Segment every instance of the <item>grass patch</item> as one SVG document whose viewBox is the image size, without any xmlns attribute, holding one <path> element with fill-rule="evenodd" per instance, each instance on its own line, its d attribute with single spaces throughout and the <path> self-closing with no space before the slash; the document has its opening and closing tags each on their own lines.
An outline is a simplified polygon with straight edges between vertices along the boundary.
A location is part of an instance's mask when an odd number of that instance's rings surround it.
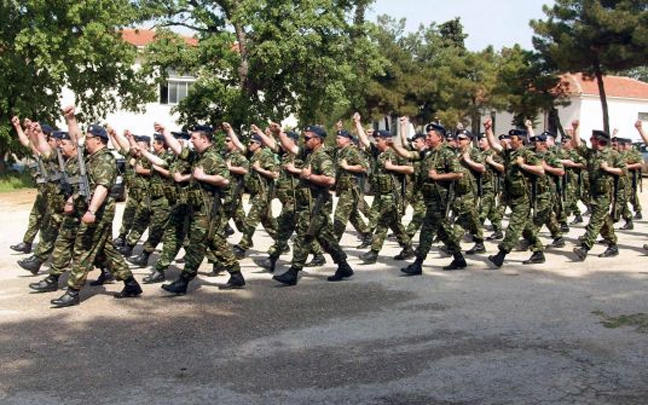
<svg viewBox="0 0 648 405">
<path fill-rule="evenodd" d="M 648 314 L 644 313 L 640 313 L 628 315 L 622 315 L 615 317 L 610 316 L 601 311 L 593 311 L 593 314 L 600 316 L 602 318 L 601 323 L 605 328 L 617 328 L 627 326 L 635 327 L 638 332 L 648 333 Z"/>
<path fill-rule="evenodd" d="M 28 172 L 21 173 L 12 171 L 8 171 L 0 174 L 0 193 L 10 192 L 16 190 L 35 187 L 35 181 Z"/>
</svg>

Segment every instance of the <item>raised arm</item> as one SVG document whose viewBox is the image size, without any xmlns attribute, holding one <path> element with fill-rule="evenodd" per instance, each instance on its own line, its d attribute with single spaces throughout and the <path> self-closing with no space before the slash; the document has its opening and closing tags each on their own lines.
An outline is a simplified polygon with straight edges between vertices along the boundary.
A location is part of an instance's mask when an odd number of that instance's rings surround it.
<svg viewBox="0 0 648 405">
<path fill-rule="evenodd" d="M 33 143 L 35 144 L 36 148 L 41 155 L 45 157 L 49 157 L 53 150 L 47 141 L 39 123 L 36 122 L 32 124 L 32 131 L 31 131 L 33 138 Z"/>
<path fill-rule="evenodd" d="M 266 146 L 270 149 L 275 152 L 277 152 L 278 148 L 277 142 L 276 141 L 273 137 L 268 135 L 265 131 L 262 130 L 254 124 L 251 125 L 251 130 L 255 133 L 260 136 L 263 143 Z"/>
<path fill-rule="evenodd" d="M 407 144 L 408 142 L 408 136 L 407 138 L 409 126 L 409 118 L 405 116 L 401 116 L 399 120 L 400 128 L 400 132 L 399 136 L 401 144 L 404 148 Z"/>
<path fill-rule="evenodd" d="M 68 131 L 70 139 L 73 143 L 77 145 L 83 141 L 84 137 L 78 125 L 75 114 L 76 112 L 75 106 L 71 105 L 64 108 L 62 112 L 65 119 L 68 127 Z"/>
<path fill-rule="evenodd" d="M 646 131 L 643 127 L 642 122 L 643 121 L 639 120 L 635 123 L 635 127 L 639 133 L 645 144 L 648 145 L 648 131 Z"/>
<path fill-rule="evenodd" d="M 288 152 L 294 155 L 299 155 L 299 148 L 296 143 L 291 141 L 282 129 L 280 125 L 276 123 L 270 123 L 270 129 L 273 133 L 277 135 L 281 144 L 282 148 Z"/>
<path fill-rule="evenodd" d="M 370 148 L 370 143 L 366 134 L 363 127 L 362 126 L 360 113 L 355 112 L 352 119 L 353 120 L 356 131 L 358 135 L 360 144 L 362 144 L 364 148 Z"/>
<path fill-rule="evenodd" d="M 496 140 L 492 128 L 492 118 L 487 118 L 483 124 L 486 136 L 490 147 L 494 149 L 497 153 L 501 153 L 504 149 L 502 145 Z"/>
<path fill-rule="evenodd" d="M 175 155 L 179 155 L 182 151 L 183 146 L 181 142 L 172 135 L 170 131 L 166 127 L 161 124 L 156 122 L 154 125 L 154 130 L 158 133 L 162 134 L 164 138 L 166 143 L 171 150 Z"/>
<path fill-rule="evenodd" d="M 242 144 L 239 138 L 229 123 L 224 122 L 222 125 L 228 136 L 229 136 L 233 143 L 236 147 L 238 149 L 245 154 L 247 150 L 246 146 Z"/>
<path fill-rule="evenodd" d="M 527 119 L 525 122 L 525 128 L 527 132 L 527 143 L 529 143 L 531 139 L 534 135 L 533 123 L 531 120 Z"/>
<path fill-rule="evenodd" d="M 34 154 L 38 154 L 38 151 L 25 133 L 21 125 L 20 120 L 16 115 L 11 120 L 13 126 L 18 136 L 20 143 L 24 146 L 30 149 Z"/>
<path fill-rule="evenodd" d="M 579 120 L 573 120 L 572 122 L 572 126 L 573 136 L 572 140 L 574 143 L 574 147 L 576 150 L 580 149 L 581 145 L 582 145 L 580 137 L 578 130 L 579 126 Z"/>
</svg>

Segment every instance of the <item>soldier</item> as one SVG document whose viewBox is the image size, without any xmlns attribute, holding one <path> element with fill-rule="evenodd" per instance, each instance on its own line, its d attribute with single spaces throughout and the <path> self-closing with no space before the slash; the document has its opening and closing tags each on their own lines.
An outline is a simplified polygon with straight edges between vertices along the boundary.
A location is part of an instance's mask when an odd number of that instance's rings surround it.
<svg viewBox="0 0 648 405">
<path fill-rule="evenodd" d="M 579 196 L 581 192 L 580 187 L 582 183 L 582 171 L 586 168 L 584 158 L 577 153 L 573 146 L 573 135 L 565 134 L 561 139 L 562 149 L 562 157 L 560 160 L 565 169 L 564 183 L 565 187 L 564 191 L 565 195 L 564 209 L 566 218 L 573 214 L 575 216 L 571 224 L 575 225 L 583 222 L 582 216 L 578 204 Z"/>
<path fill-rule="evenodd" d="M 250 138 L 249 149 L 252 155 L 249 160 L 250 168 L 246 181 L 246 187 L 250 195 L 250 209 L 244 223 L 243 235 L 239 243 L 232 247 L 237 258 L 243 258 L 248 249 L 253 246 L 252 237 L 258 224 L 262 223 L 271 238 L 276 239 L 277 229 L 277 220 L 272 216 L 271 207 L 271 202 L 274 192 L 274 180 L 279 177 L 278 165 L 272 152 L 263 145 L 262 139 L 257 133 L 253 133 Z M 233 131 L 230 136 L 235 137 Z"/>
<path fill-rule="evenodd" d="M 357 112 L 353 118 L 360 141 L 365 148 L 370 149 L 375 161 L 375 165 L 371 173 L 374 195 L 374 202 L 378 208 L 379 216 L 370 251 L 359 257 L 366 263 L 375 263 L 386 238 L 388 227 L 393 231 L 402 250 L 393 260 L 405 260 L 414 256 L 414 252 L 411 246 L 411 240 L 400 220 L 401 216 L 400 209 L 405 204 L 404 197 L 401 193 L 400 178 L 404 175 L 413 173 L 413 167 L 409 165 L 391 149 L 393 135 L 386 131 L 374 131 L 375 144 L 369 142 L 360 121 L 360 116 Z"/>
<path fill-rule="evenodd" d="M 150 256 L 158 245 L 162 240 L 168 221 L 171 209 L 170 201 L 176 201 L 175 186 L 170 176 L 169 167 L 175 159 L 174 154 L 169 150 L 163 135 L 155 132 L 153 144 L 153 154 L 147 149 L 140 150 L 141 155 L 151 163 L 151 174 L 149 187 L 150 195 L 150 219 L 148 237 L 142 248 L 142 252 L 137 256 L 126 260 L 132 264 L 139 267 L 146 267 Z M 139 149 L 137 145 L 132 146 Z"/>
<path fill-rule="evenodd" d="M 316 239 L 327 253 L 331 255 L 338 267 L 334 275 L 327 278 L 328 281 L 335 282 L 340 281 L 353 275 L 353 271 L 347 262 L 345 253 L 340 247 L 334 234 L 330 218 L 332 207 L 332 199 L 328 189 L 335 185 L 335 167 L 323 144 L 327 135 L 323 128 L 316 126 L 309 126 L 304 129 L 305 149 L 301 148 L 289 141 L 287 135 L 275 124 L 270 127 L 278 135 L 283 148 L 304 161 L 304 168 L 291 167 L 287 169 L 301 178 L 296 191 L 297 222 L 296 227 L 296 237 L 293 244 L 293 257 L 291 266 L 284 274 L 276 275 L 272 279 L 286 285 L 296 285 L 298 281 L 298 274 L 302 269 L 310 251 L 310 245 Z"/>
<path fill-rule="evenodd" d="M 591 215 L 590 220 L 586 227 L 586 233 L 580 238 L 581 246 L 573 249 L 578 261 L 582 261 L 586 259 L 588 252 L 593 246 L 599 233 L 600 233 L 608 244 L 608 249 L 598 257 L 612 257 L 618 255 L 617 238 L 614 231 L 612 218 L 609 214 L 613 196 L 613 176 L 621 176 L 625 174 L 625 166 L 619 156 L 609 147 L 610 139 L 609 135 L 603 131 L 593 130 L 590 139 L 591 149 L 582 144 L 577 134 L 578 121 L 574 121 L 573 126 L 575 132 L 574 145 L 581 155 L 587 159 L 590 184 L 590 205 Z"/>
<path fill-rule="evenodd" d="M 234 131 L 229 123 L 225 122 L 221 125 L 226 132 L 225 141 L 225 146 L 226 150 L 225 159 L 230 172 L 231 184 L 224 200 L 224 212 L 223 225 L 224 229 L 231 229 L 228 223 L 231 218 L 237 228 L 241 233 L 245 228 L 245 214 L 242 197 L 243 197 L 245 176 L 249 174 L 249 161 L 235 144 L 230 133 Z M 231 234 L 227 230 L 226 234 Z"/>
<path fill-rule="evenodd" d="M 406 228 L 406 232 L 411 239 L 413 239 L 417 231 L 421 228 L 425 214 L 426 206 L 419 186 L 421 181 L 420 176 L 420 161 L 412 161 L 413 171 L 414 171 L 407 183 L 407 191 L 406 204 L 412 206 L 413 211 L 412 218 Z M 416 151 L 423 152 L 427 147 L 426 138 L 425 134 L 421 132 L 416 132 L 411 139 L 411 144 L 407 149 L 410 151 Z M 408 144 L 406 135 L 409 125 L 409 117 L 401 117 L 400 122 L 401 128 L 400 132 L 401 136 L 401 145 L 407 147 Z"/>
<path fill-rule="evenodd" d="M 517 243 L 521 235 L 528 241 L 533 253 L 530 259 L 523 262 L 523 264 L 529 264 L 540 263 L 544 261 L 543 246 L 538 237 L 530 216 L 532 207 L 531 195 L 532 181 L 532 176 L 544 176 L 544 170 L 540 160 L 532 151 L 523 145 L 527 136 L 526 131 L 518 130 L 509 130 L 510 149 L 504 149 L 501 144 L 496 141 L 492 131 L 492 122 L 489 118 L 483 123 L 490 146 L 503 156 L 505 169 L 503 193 L 503 197 L 507 205 L 512 211 L 504 239 L 498 246 L 498 254 L 489 256 L 489 260 L 499 268 L 503 265 L 505 258 Z"/>
<path fill-rule="evenodd" d="M 625 220 L 625 224 L 619 230 L 630 230 L 634 229 L 632 213 L 628 207 L 631 191 L 631 183 L 630 172 L 628 171 L 626 175 L 617 177 L 614 180 L 615 184 L 616 202 L 616 212 L 614 212 L 613 221 L 618 222 L 621 218 Z M 611 138 L 611 146 L 612 150 L 616 151 L 620 157 L 627 165 L 630 157 L 625 147 L 626 142 L 630 144 L 631 140 L 615 136 Z M 615 128 L 614 133 L 618 132 Z"/>
<path fill-rule="evenodd" d="M 117 251 L 111 240 L 112 230 L 112 223 L 115 212 L 115 202 L 110 196 L 110 189 L 114 185 L 117 175 L 115 158 L 107 147 L 109 138 L 105 129 L 98 125 L 91 125 L 88 129 L 85 139 L 85 145 L 89 154 L 87 161 L 87 178 L 90 194 L 83 201 L 84 212 L 78 230 L 73 249 L 72 261 L 73 265 L 67 282 L 68 286 L 66 293 L 50 302 L 56 307 L 65 307 L 80 304 L 79 292 L 99 255 L 105 262 L 105 266 L 113 275 L 116 279 L 124 281 L 124 287 L 121 292 L 115 294 L 115 298 L 138 297 L 142 292 L 141 288 L 133 277 L 124 260 Z M 70 138 L 75 144 L 80 135 L 74 114 L 74 108 L 68 108 L 65 114 L 68 122 Z"/>
<path fill-rule="evenodd" d="M 23 237 L 22 242 L 15 245 L 11 245 L 10 248 L 15 251 L 26 254 L 31 253 L 33 242 L 38 232 L 41 227 L 46 209 L 46 180 L 37 162 L 40 158 L 39 153 L 30 139 L 31 121 L 27 118 L 24 120 L 25 130 L 24 132 L 18 117 L 12 117 L 12 124 L 18 135 L 20 141 L 23 146 L 30 149 L 33 154 L 34 164 L 29 165 L 36 183 L 37 193 L 29 216 L 28 227 Z"/>
<path fill-rule="evenodd" d="M 421 229 L 419 244 L 415 253 L 416 261 L 400 271 L 408 275 L 422 275 L 422 265 L 437 234 L 453 256 L 452 263 L 442 269 L 447 270 L 457 270 L 465 268 L 467 264 L 461 252 L 459 241 L 448 220 L 448 214 L 454 191 L 454 182 L 464 176 L 452 149 L 442 142 L 447 133 L 442 125 L 431 123 L 426 126 L 426 139 L 428 148 L 422 152 L 414 151 L 409 151 L 398 145 L 392 143 L 392 147 L 401 157 L 421 161 L 419 178 L 422 194 L 427 206 L 424 221 Z"/>
<path fill-rule="evenodd" d="M 634 213 L 634 219 L 642 219 L 641 207 L 638 194 L 640 184 L 642 180 L 642 168 L 644 160 L 642 155 L 637 148 L 633 147 L 631 139 L 627 138 L 623 138 L 623 147 L 627 171 L 627 178 L 626 180 L 628 196 L 628 202 L 632 205 Z M 631 216 L 629 224 L 632 224 L 632 218 Z M 633 226 L 629 226 L 628 229 L 633 229 Z"/>
<path fill-rule="evenodd" d="M 53 135 L 53 129 L 45 123 L 42 127 L 38 122 L 32 123 L 31 133 L 35 137 L 33 141 L 40 153 L 40 161 L 39 165 L 47 181 L 45 185 L 45 194 L 46 206 L 40 231 L 39 244 L 31 257 L 17 261 L 19 266 L 35 275 L 39 272 L 41 266 L 48 259 L 54 248 L 58 230 L 62 221 L 64 198 L 62 189 L 60 185 L 62 177 L 58 162 L 58 148 L 61 141 Z M 47 154 L 42 153 L 47 150 Z"/>
<path fill-rule="evenodd" d="M 484 224 L 486 219 L 490 220 L 493 230 L 493 234 L 486 239 L 491 240 L 503 239 L 501 218 L 497 212 L 500 189 L 500 176 L 504 171 L 503 160 L 490 146 L 486 137 L 485 133 L 480 133 L 478 137 L 479 141 L 479 146 L 483 154 L 485 165 L 485 170 L 482 174 L 482 194 L 479 207 L 480 217 L 480 223 Z"/>
<path fill-rule="evenodd" d="M 226 240 L 217 230 L 222 222 L 221 190 L 229 185 L 229 171 L 225 162 L 217 151 L 213 143 L 213 128 L 206 126 L 194 126 L 191 132 L 191 139 L 194 149 L 183 147 L 178 141 L 167 135 L 164 136 L 169 146 L 181 159 L 191 162 L 191 174 L 175 177 L 176 181 L 190 181 L 190 187 L 187 191 L 187 198 L 192 211 L 192 215 L 188 234 L 190 241 L 186 248 L 185 265 L 180 277 L 171 283 L 162 285 L 163 290 L 182 296 L 186 293 L 189 282 L 195 278 L 199 267 L 208 248 L 218 261 L 230 274 L 230 278 L 226 284 L 219 286 L 219 289 L 235 289 L 242 288 L 246 283 L 240 270 L 240 266 Z"/>
</svg>

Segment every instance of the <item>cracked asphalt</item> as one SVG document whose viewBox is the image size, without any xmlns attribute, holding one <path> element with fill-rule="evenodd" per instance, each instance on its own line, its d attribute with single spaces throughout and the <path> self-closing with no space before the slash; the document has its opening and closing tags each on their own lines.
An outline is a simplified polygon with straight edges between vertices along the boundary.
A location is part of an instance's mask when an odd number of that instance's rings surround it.
<svg viewBox="0 0 648 405">
<path fill-rule="evenodd" d="M 305 271 L 297 287 L 281 287 L 251 261 L 263 255 L 271 241 L 262 230 L 255 233 L 255 246 L 241 264 L 248 283 L 246 290 L 219 292 L 217 284 L 226 282 L 226 277 L 206 277 L 211 268 L 205 263 L 186 297 L 170 297 L 156 285 L 144 285 L 143 297 L 116 301 L 111 295 L 122 288 L 118 283 L 82 289 L 82 305 L 65 309 L 51 309 L 48 301 L 58 293 L 30 294 L 27 284 L 45 276 L 44 270 L 36 277 L 18 267 L 9 245 L 20 241 L 27 224 L 33 191 L 0 195 L 0 207 L 4 215 L 0 235 L 0 404 L 152 404 L 454 404 L 648 404 L 648 334 L 633 326 L 605 328 L 600 313 L 612 316 L 648 313 L 648 258 L 640 246 L 648 242 L 648 220 L 636 221 L 634 231 L 619 232 L 621 256 L 608 260 L 597 257 L 605 248 L 597 245 L 585 262 L 572 262 L 571 248 L 584 227 L 572 227 L 567 248 L 547 252 L 547 264 L 522 266 L 529 253 L 513 252 L 501 270 L 489 270 L 485 254 L 469 258 L 466 271 L 444 272 L 439 268 L 451 261 L 432 249 L 421 277 L 400 277 L 401 263 L 389 259 L 400 251 L 394 239 L 387 241 L 377 265 L 361 265 L 356 236 L 350 229 L 342 240 L 356 274 L 347 282 L 329 283 L 324 279 L 335 270 L 329 256 L 325 267 Z M 174 279 L 182 265 L 175 265 L 167 275 Z M 284 255 L 279 268 L 286 269 L 291 255 Z M 139 281 L 149 270 L 133 269 Z M 642 195 L 642 206 L 648 207 L 648 193 Z M 494 243 L 487 244 L 488 253 L 497 251 Z M 239 234 L 228 239 L 236 244 Z"/>
</svg>

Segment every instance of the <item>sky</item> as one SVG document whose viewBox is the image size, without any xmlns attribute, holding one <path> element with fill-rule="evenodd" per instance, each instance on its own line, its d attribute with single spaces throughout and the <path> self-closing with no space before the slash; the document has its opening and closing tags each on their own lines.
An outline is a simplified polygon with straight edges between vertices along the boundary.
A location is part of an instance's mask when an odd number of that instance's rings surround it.
<svg viewBox="0 0 648 405">
<path fill-rule="evenodd" d="M 378 15 L 387 14 L 397 19 L 406 18 L 406 31 L 413 32 L 417 30 L 420 24 L 428 25 L 433 22 L 439 24 L 460 16 L 467 37 L 465 42 L 468 49 L 474 51 L 479 51 L 492 44 L 497 51 L 505 46 L 510 47 L 517 43 L 526 49 L 532 49 L 532 39 L 533 31 L 528 24 L 531 19 L 542 19 L 546 17 L 542 10 L 544 4 L 553 5 L 552 0 L 423 0 L 375 0 L 367 14 L 368 20 L 375 21 Z"/>
</svg>

